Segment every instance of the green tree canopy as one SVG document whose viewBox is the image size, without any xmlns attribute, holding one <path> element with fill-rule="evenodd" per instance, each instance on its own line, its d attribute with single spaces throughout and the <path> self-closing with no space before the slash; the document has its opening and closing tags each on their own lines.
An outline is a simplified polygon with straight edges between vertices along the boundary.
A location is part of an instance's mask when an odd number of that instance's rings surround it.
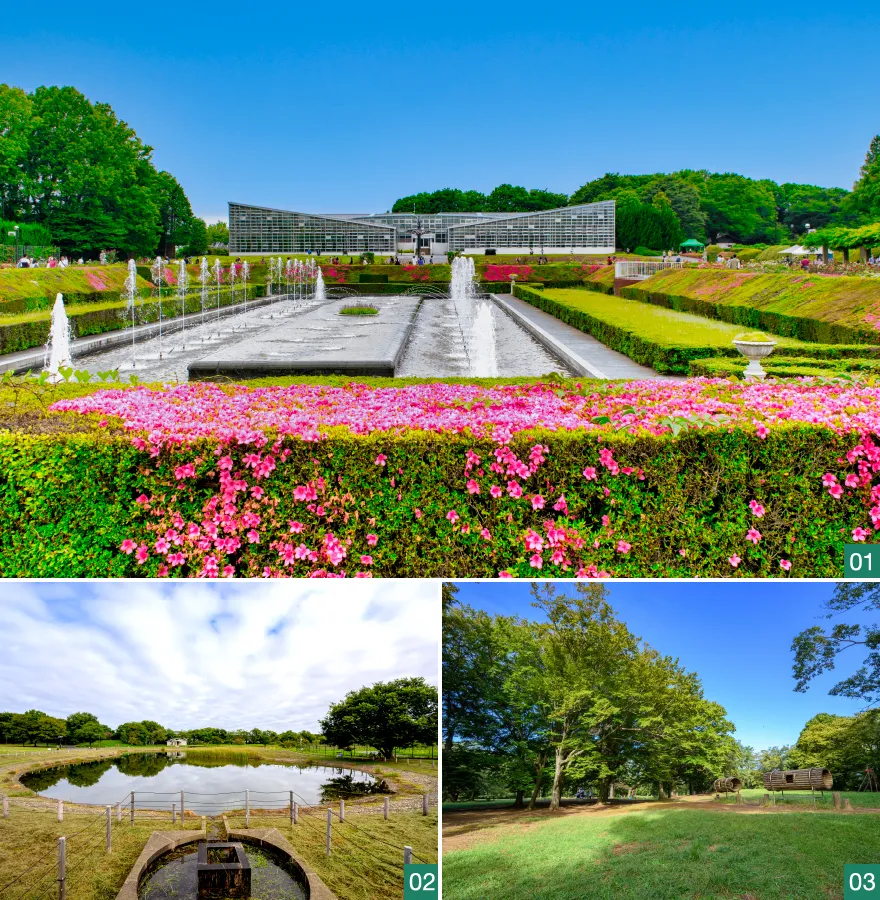
<svg viewBox="0 0 880 900">
<path fill-rule="evenodd" d="M 327 742 L 346 749 L 360 743 L 375 747 L 387 758 L 393 757 L 395 748 L 405 748 L 420 743 L 435 743 L 438 725 L 437 690 L 422 678 L 403 678 L 388 682 L 382 682 L 348 693 L 343 701 L 332 705 L 327 715 L 320 723 Z"/>
</svg>

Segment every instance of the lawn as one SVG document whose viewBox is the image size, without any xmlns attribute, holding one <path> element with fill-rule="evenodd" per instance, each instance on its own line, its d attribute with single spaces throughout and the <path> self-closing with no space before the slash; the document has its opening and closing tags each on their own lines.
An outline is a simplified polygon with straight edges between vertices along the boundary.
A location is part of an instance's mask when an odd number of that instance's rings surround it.
<svg viewBox="0 0 880 900">
<path fill-rule="evenodd" d="M 880 819 L 873 815 L 846 815 L 838 813 L 767 813 L 741 814 L 719 810 L 654 810 L 609 816 L 584 813 L 549 819 L 539 814 L 519 827 L 503 825 L 498 832 L 466 849 L 445 853 L 443 861 L 443 895 L 446 900 L 483 900 L 487 897 L 503 897 L 507 900 L 565 900 L 579 898 L 632 898 L 656 900 L 743 898 L 782 900 L 793 898 L 843 898 L 843 864 L 874 863 L 880 855 Z"/>
<path fill-rule="evenodd" d="M 316 810 L 301 814 L 297 825 L 291 827 L 288 816 L 250 816 L 250 828 L 276 827 L 296 850 L 314 869 L 331 891 L 348 900 L 383 900 L 390 897 L 401 897 L 403 892 L 403 849 L 404 845 L 413 847 L 414 862 L 436 863 L 438 858 L 438 817 L 435 809 L 425 816 L 418 812 L 392 812 L 387 823 L 380 813 L 356 813 L 353 809 L 346 812 L 346 820 L 340 824 L 337 814 L 333 816 L 331 857 L 326 857 L 326 811 Z M 244 819 L 239 815 L 228 819 L 230 829 L 244 829 Z"/>
<path fill-rule="evenodd" d="M 852 806 L 860 808 L 868 808 L 880 810 L 880 793 L 872 792 L 840 791 L 841 799 L 849 799 Z M 790 791 L 782 793 L 776 792 L 776 805 L 793 806 L 805 806 L 812 807 L 813 797 L 809 791 Z M 745 802 L 760 802 L 767 792 L 762 788 L 744 789 L 740 792 Z M 826 791 L 823 798 L 821 793 L 816 793 L 816 803 L 819 808 L 833 808 L 833 797 L 832 792 Z"/>
<path fill-rule="evenodd" d="M 880 278 L 855 276 L 829 276 L 791 272 L 768 274 L 729 270 L 688 268 L 660 272 L 643 282 L 621 289 L 624 296 L 686 311 L 695 312 L 751 328 L 759 327 L 781 335 L 799 336 L 808 340 L 833 343 L 878 342 L 877 318 L 880 313 Z"/>
</svg>

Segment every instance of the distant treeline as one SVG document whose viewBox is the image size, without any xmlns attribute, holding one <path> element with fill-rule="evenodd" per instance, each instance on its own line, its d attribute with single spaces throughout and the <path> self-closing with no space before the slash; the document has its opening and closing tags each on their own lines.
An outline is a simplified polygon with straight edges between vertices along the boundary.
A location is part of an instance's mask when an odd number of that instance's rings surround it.
<svg viewBox="0 0 880 900">
<path fill-rule="evenodd" d="M 102 724 L 95 715 L 87 712 L 73 713 L 65 719 L 54 717 L 38 710 L 30 710 L 24 713 L 0 712 L 0 742 L 26 744 L 57 743 L 88 744 L 108 740 L 117 740 L 133 746 L 146 746 L 164 743 L 171 738 L 185 738 L 189 744 L 208 745 L 239 744 L 275 744 L 294 746 L 324 742 L 324 736 L 305 730 L 296 732 L 289 730 L 280 733 L 256 728 L 233 730 L 209 727 L 186 730 L 173 730 L 151 720 L 124 723 L 115 728 Z"/>
<path fill-rule="evenodd" d="M 856 227 L 880 221 L 880 135 L 873 139 L 853 190 L 787 182 L 779 184 L 769 179 L 753 179 L 734 173 L 714 173 L 704 170 L 681 170 L 676 172 L 639 175 L 606 174 L 579 187 L 570 195 L 503 184 L 487 194 L 450 188 L 415 194 L 396 200 L 392 212 L 526 212 L 611 199 L 618 201 L 618 246 L 628 250 L 640 246 L 662 249 L 672 249 L 657 243 L 681 236 L 708 243 L 724 237 L 738 243 L 777 243 L 793 240 L 809 230 L 829 226 Z M 662 224 L 657 214 L 669 206 L 678 222 Z"/>
</svg>

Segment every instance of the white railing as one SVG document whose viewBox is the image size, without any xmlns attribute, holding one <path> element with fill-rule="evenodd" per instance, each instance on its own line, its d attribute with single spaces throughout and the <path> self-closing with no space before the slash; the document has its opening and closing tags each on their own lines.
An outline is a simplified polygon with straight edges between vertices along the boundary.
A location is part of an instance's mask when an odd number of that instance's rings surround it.
<svg viewBox="0 0 880 900">
<path fill-rule="evenodd" d="M 642 280 L 646 279 L 660 271 L 670 268 L 683 268 L 683 262 L 669 259 L 662 259 L 657 261 L 649 260 L 625 260 L 615 262 L 615 278 Z"/>
</svg>

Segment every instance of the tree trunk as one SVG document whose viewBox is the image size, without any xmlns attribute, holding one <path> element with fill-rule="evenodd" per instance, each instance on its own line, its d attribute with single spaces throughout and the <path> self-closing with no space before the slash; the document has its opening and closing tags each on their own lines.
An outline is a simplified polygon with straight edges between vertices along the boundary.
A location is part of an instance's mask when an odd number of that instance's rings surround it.
<svg viewBox="0 0 880 900">
<path fill-rule="evenodd" d="M 386 760 L 393 760 L 394 756 L 394 746 L 384 747 L 380 748 L 383 755 Z"/>
<path fill-rule="evenodd" d="M 561 748 L 557 748 L 555 754 L 555 759 L 554 780 L 551 795 L 550 810 L 560 809 L 561 804 L 561 783 L 563 771 L 563 754 Z"/>
<path fill-rule="evenodd" d="M 542 753 L 539 757 L 536 767 L 536 779 L 534 788 L 530 802 L 528 807 L 530 810 L 535 808 L 536 803 L 540 790 L 543 777 L 543 769 L 546 762 L 546 753 Z"/>
<path fill-rule="evenodd" d="M 613 780 L 612 780 L 609 786 L 609 800 L 615 800 L 615 788 Z"/>
<path fill-rule="evenodd" d="M 842 259 L 845 264 L 849 262 L 849 248 L 842 248 Z"/>
<path fill-rule="evenodd" d="M 600 802 L 605 803 L 611 798 L 613 798 L 613 779 L 606 777 L 599 783 L 599 798 Z M 609 797 L 609 791 L 611 796 Z"/>
<path fill-rule="evenodd" d="M 521 788 L 516 790 L 516 795 L 514 804 L 514 808 L 520 809 L 524 808 L 524 792 Z"/>
<path fill-rule="evenodd" d="M 822 253 L 823 263 L 827 265 L 829 262 L 829 248 L 827 244 L 823 244 L 822 249 Z"/>
</svg>

